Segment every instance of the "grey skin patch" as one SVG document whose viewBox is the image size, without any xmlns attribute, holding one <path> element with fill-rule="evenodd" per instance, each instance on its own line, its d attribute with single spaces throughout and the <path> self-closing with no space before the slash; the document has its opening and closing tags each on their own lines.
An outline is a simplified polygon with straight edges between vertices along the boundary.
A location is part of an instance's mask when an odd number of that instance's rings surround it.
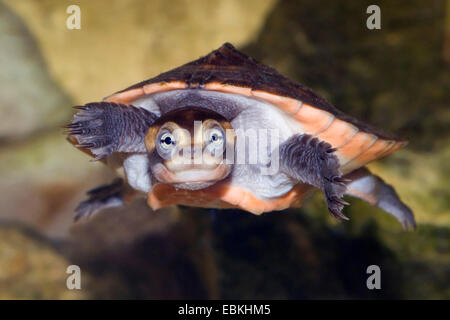
<svg viewBox="0 0 450 320">
<path fill-rule="evenodd" d="M 146 193 L 150 192 L 152 188 L 152 183 L 150 175 L 150 168 L 149 159 L 147 154 L 133 154 L 125 159 L 123 163 L 127 180 L 129 185 L 136 190 Z"/>
<path fill-rule="evenodd" d="M 403 229 L 415 229 L 416 224 L 412 210 L 400 200 L 400 199 L 394 188 L 390 185 L 386 183 L 379 177 L 372 174 L 367 168 L 363 167 L 348 174 L 344 177 L 352 181 L 347 184 L 347 189 L 346 194 L 366 201 L 372 205 L 375 205 L 382 209 L 396 218 L 402 225 Z"/>
<path fill-rule="evenodd" d="M 152 95 L 144 95 L 144 96 L 139 98 L 139 99 L 133 101 L 132 105 L 136 107 L 139 107 L 145 109 L 159 117 L 161 116 L 161 113 L 159 105 L 157 104 Z"/>
<path fill-rule="evenodd" d="M 235 164 L 231 176 L 231 184 L 242 188 L 263 199 L 268 199 L 281 196 L 289 192 L 294 186 L 298 182 L 279 170 L 279 163 L 280 159 L 279 146 L 290 137 L 302 131 L 301 126 L 287 114 L 269 103 L 253 99 L 249 99 L 252 104 L 241 112 L 230 122 L 236 133 L 236 141 Z M 250 158 L 256 156 L 257 163 L 251 163 Z M 246 162 L 242 164 L 239 158 L 244 156 Z M 259 144 L 262 140 L 266 140 L 265 146 Z M 252 133 L 256 137 L 256 141 L 252 136 Z M 246 148 L 241 148 L 242 143 Z"/>
<path fill-rule="evenodd" d="M 321 189 L 324 193 L 329 210 L 334 218 L 349 219 L 340 212 L 347 203 L 341 199 L 346 189 L 345 182 L 347 181 L 340 176 L 342 176 L 338 158 L 332 153 L 336 150 L 331 148 L 331 145 L 312 136 L 307 134 L 300 134 L 290 138 L 280 146 L 280 160 L 281 170 L 293 178 Z"/>
<path fill-rule="evenodd" d="M 185 89 L 183 90 L 174 90 L 155 94 L 151 96 L 158 105 L 162 115 L 171 111 L 182 108 L 191 107 L 198 107 L 211 110 L 219 114 L 229 121 L 233 119 L 243 110 L 252 106 L 256 100 L 241 95 L 198 89 Z"/>
</svg>

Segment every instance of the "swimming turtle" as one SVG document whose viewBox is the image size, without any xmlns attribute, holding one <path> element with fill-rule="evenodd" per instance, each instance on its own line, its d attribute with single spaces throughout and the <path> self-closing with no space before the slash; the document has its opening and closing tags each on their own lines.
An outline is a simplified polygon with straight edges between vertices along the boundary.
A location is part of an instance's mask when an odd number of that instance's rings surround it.
<svg viewBox="0 0 450 320">
<path fill-rule="evenodd" d="M 394 189 L 380 178 L 370 173 L 365 164 L 384 157 L 405 146 L 407 142 L 343 113 L 311 90 L 287 78 L 271 68 L 238 51 L 229 42 L 201 58 L 110 95 L 101 101 L 74 107 L 80 109 L 67 127 L 68 140 L 83 151 L 117 169 L 122 178 L 88 192 L 89 198 L 78 206 L 76 219 L 104 208 L 122 205 L 138 194 L 146 195 L 148 205 L 155 210 L 170 205 L 183 205 L 210 208 L 239 208 L 255 214 L 300 206 L 307 195 L 318 188 L 323 192 L 331 216 L 342 219 L 347 219 L 341 212 L 346 203 L 342 198 L 344 194 L 360 198 L 383 209 L 397 218 L 405 228 L 416 226 L 413 213 L 399 198 Z"/>
</svg>

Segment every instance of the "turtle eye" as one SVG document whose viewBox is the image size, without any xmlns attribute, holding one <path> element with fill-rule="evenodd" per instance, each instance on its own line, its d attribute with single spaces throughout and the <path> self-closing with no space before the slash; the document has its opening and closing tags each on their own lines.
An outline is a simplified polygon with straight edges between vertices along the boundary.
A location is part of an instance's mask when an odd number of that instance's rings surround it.
<svg viewBox="0 0 450 320">
<path fill-rule="evenodd" d="M 206 138 L 205 136 L 207 144 L 215 149 L 222 149 L 224 145 L 225 135 L 223 129 L 219 127 L 214 127 L 208 130 L 207 129 Z"/>
<path fill-rule="evenodd" d="M 156 144 L 158 152 L 159 152 L 165 155 L 169 153 L 174 149 L 176 145 L 176 141 L 172 133 L 166 131 L 160 133 L 157 138 Z"/>
<path fill-rule="evenodd" d="M 164 148 L 168 148 L 173 144 L 174 144 L 173 136 L 169 133 L 165 133 L 161 138 L 160 142 L 162 147 Z"/>
</svg>

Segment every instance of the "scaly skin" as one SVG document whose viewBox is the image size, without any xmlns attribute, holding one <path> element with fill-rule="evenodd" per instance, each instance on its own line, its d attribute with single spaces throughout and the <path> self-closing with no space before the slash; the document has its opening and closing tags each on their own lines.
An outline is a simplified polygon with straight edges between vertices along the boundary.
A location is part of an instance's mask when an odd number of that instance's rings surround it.
<svg viewBox="0 0 450 320">
<path fill-rule="evenodd" d="M 78 142 L 77 148 L 88 149 L 95 155 L 95 160 L 100 160 L 110 155 L 114 152 L 124 152 L 129 153 L 146 151 L 144 143 L 145 134 L 147 130 L 157 117 L 156 115 L 142 108 L 127 105 L 108 102 L 98 102 L 75 107 L 81 111 L 76 114 L 72 122 L 64 128 L 70 129 L 66 133 L 75 137 Z"/>
<path fill-rule="evenodd" d="M 339 161 L 335 155 L 333 154 L 335 150 L 327 142 L 321 141 L 319 139 L 307 134 L 299 134 L 291 137 L 280 146 L 280 162 L 281 170 L 295 179 L 301 182 L 306 183 L 321 189 L 324 193 L 329 210 L 332 216 L 338 219 L 349 219 L 341 213 L 343 206 L 349 204 L 341 199 L 346 190 L 345 181 L 347 180 L 342 178 Z"/>
</svg>

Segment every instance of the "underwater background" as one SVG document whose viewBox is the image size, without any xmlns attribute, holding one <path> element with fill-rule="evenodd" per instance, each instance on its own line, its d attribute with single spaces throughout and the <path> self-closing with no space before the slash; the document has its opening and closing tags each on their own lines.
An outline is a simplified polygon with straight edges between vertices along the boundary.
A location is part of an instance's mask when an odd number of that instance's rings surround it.
<svg viewBox="0 0 450 320">
<path fill-rule="evenodd" d="M 150 299 L 183 298 L 284 299 L 351 298 L 374 299 L 450 299 L 450 1 L 384 1 L 204 0 L 136 0 L 130 1 L 0 0 L 0 299 Z M 139 199 L 126 208 L 109 209 L 82 223 L 73 224 L 74 210 L 89 189 L 113 179 L 113 173 L 100 163 L 94 163 L 65 140 L 61 126 L 69 121 L 74 111 L 71 106 L 99 100 L 116 91 L 207 54 L 225 42 L 230 42 L 245 53 L 275 68 L 283 74 L 311 88 L 346 113 L 409 139 L 408 147 L 368 167 L 393 186 L 415 213 L 418 226 L 416 232 L 404 232 L 395 218 L 360 200 L 347 198 L 352 203 L 343 210 L 351 221 L 335 221 L 328 213 L 322 194 L 318 192 L 301 208 L 257 216 L 238 210 L 211 210 L 185 207 L 167 208 L 154 212 Z M 66 267 L 73 264 L 81 267 L 82 290 L 68 290 L 66 286 Z M 81 30 L 69 30 L 66 26 L 67 6 L 78 4 L 81 10 Z M 376 3 L 381 9 L 381 30 L 368 30 L 366 7 Z M 381 290 L 367 290 L 367 267 L 373 263 L 381 268 Z"/>
</svg>

